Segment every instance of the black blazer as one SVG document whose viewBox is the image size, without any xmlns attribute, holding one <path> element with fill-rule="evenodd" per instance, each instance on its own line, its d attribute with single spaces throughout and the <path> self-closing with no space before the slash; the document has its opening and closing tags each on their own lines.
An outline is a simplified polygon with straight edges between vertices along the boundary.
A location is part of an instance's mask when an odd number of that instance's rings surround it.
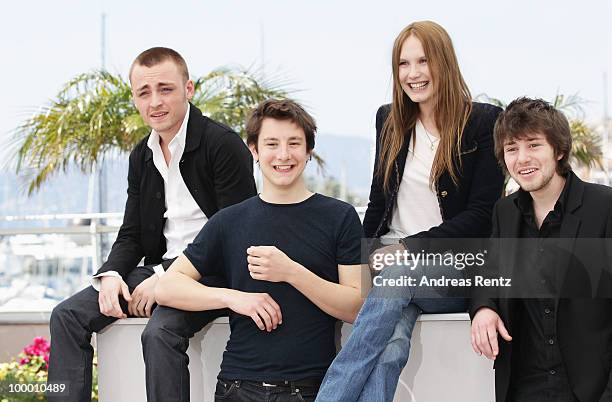
<svg viewBox="0 0 612 402">
<path fill-rule="evenodd" d="M 184 153 L 180 162 L 180 171 L 186 185 L 197 204 L 209 219 L 220 209 L 239 202 L 257 194 L 253 176 L 253 166 L 250 152 L 240 137 L 229 128 L 203 116 L 199 109 L 190 104 Z M 166 251 L 166 241 L 163 235 L 165 204 L 165 196 L 163 179 L 154 164 L 152 151 L 147 147 L 148 135 L 136 145 L 129 157 L 128 193 L 123 222 L 108 258 L 97 273 L 114 270 L 124 277 L 136 267 L 144 256 L 146 265 L 160 263 Z"/>
<path fill-rule="evenodd" d="M 612 401 L 612 301 L 610 293 L 610 272 L 612 261 L 610 242 L 606 240 L 607 250 L 601 250 L 607 263 L 601 266 L 601 272 L 592 272 L 597 266 L 591 267 L 591 274 L 599 277 L 598 288 L 592 287 L 598 298 L 560 298 L 555 299 L 556 323 L 559 346 L 572 390 L 580 402 Z M 572 182 L 560 230 L 560 237 L 570 239 L 573 253 L 578 258 L 559 263 L 556 267 L 559 277 L 564 279 L 565 284 L 578 280 L 576 275 L 581 268 L 576 262 L 587 259 L 593 250 L 586 246 L 587 242 L 576 242 L 575 238 L 612 238 L 612 188 L 584 182 L 570 172 Z M 493 212 L 493 238 L 517 238 L 520 234 L 521 214 L 514 201 L 519 193 L 515 193 L 498 201 Z M 499 314 L 510 334 L 514 335 L 519 332 L 518 300 L 504 297 L 492 299 L 477 295 L 470 301 L 470 315 L 472 319 L 479 308 L 489 307 Z M 495 362 L 496 402 L 506 401 L 510 381 L 512 344 L 499 337 L 500 352 Z M 518 252 L 514 242 L 510 240 L 502 248 L 500 261 L 504 261 L 511 267 Z"/>
<path fill-rule="evenodd" d="M 502 195 L 504 177 L 493 153 L 493 128 L 501 108 L 492 105 L 474 102 L 472 110 L 463 133 L 461 151 L 455 161 L 457 166 L 460 158 L 459 183 L 455 186 L 448 172 L 444 172 L 436 183 L 435 187 L 443 221 L 440 225 L 410 237 L 437 238 L 470 237 L 489 237 L 491 229 L 491 214 L 493 205 Z M 381 129 L 390 112 L 390 105 L 384 105 L 379 108 L 376 118 L 376 151 L 373 176 L 369 200 L 363 224 L 365 237 L 376 238 L 389 232 L 389 225 L 402 177 L 412 133 L 406 133 L 406 140 L 396 160 L 388 195 L 384 192 L 381 178 L 376 175 L 379 163 Z"/>
</svg>

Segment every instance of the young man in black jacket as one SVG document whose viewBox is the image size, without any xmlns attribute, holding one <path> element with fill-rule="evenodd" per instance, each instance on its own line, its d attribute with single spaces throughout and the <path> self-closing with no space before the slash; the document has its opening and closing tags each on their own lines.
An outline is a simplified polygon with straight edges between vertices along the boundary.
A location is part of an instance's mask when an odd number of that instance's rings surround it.
<svg viewBox="0 0 612 402">
<path fill-rule="evenodd" d="M 515 193 L 498 201 L 493 212 L 493 239 L 496 251 L 493 266 L 503 276 L 512 275 L 513 287 L 495 291 L 491 294 L 478 293 L 471 302 L 470 312 L 472 319 L 472 345 L 475 351 L 495 361 L 496 401 L 501 402 L 545 401 L 556 402 L 581 402 L 612 401 L 612 302 L 610 290 L 612 219 L 612 188 L 581 181 L 571 170 L 569 159 L 572 141 L 569 124 L 563 114 L 544 101 L 521 98 L 511 103 L 500 116 L 495 127 L 495 147 L 498 160 L 521 188 Z"/>
<path fill-rule="evenodd" d="M 129 316 L 150 317 L 154 306 L 154 288 L 165 270 L 206 223 L 219 210 L 256 194 L 252 171 L 252 158 L 241 138 L 229 128 L 207 118 L 189 102 L 194 93 L 194 83 L 190 80 L 185 60 L 173 49 L 157 47 L 144 51 L 133 62 L 129 76 L 134 102 L 142 118 L 153 130 L 136 146 L 129 156 L 128 193 L 123 222 L 108 258 L 92 279 L 92 285 L 62 302 L 53 310 L 50 323 L 51 339 L 51 352 L 49 366 L 49 382 L 67 383 L 67 395 L 50 398 L 65 401 L 89 401 L 91 397 L 91 377 L 93 350 L 90 344 L 92 332 L 98 332 L 117 319 Z M 177 322 L 205 323 L 224 313 L 219 310 L 185 316 L 181 313 L 154 315 L 148 323 L 155 326 L 172 325 Z M 156 384 L 147 384 L 150 400 L 163 400 L 159 393 L 175 382 L 171 374 L 179 375 L 182 363 L 178 362 Z M 147 362 L 147 372 L 167 369 L 169 362 Z M 187 394 L 176 388 L 175 399 L 184 401 L 189 397 L 187 383 Z M 222 284 L 218 278 L 210 278 L 212 286 Z M 144 266 L 136 266 L 144 258 Z"/>
</svg>

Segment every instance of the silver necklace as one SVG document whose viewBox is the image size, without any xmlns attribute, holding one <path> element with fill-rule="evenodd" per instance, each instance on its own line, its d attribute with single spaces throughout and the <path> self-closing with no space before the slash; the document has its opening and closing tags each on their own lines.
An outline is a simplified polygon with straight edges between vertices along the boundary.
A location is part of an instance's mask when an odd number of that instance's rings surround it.
<svg viewBox="0 0 612 402">
<path fill-rule="evenodd" d="M 431 135 L 427 130 L 424 125 L 424 124 L 421 123 L 424 130 L 427 138 L 430 143 L 430 147 L 431 151 L 434 151 L 435 145 L 440 139 L 437 137 Z M 431 139 L 433 136 L 434 140 Z"/>
</svg>

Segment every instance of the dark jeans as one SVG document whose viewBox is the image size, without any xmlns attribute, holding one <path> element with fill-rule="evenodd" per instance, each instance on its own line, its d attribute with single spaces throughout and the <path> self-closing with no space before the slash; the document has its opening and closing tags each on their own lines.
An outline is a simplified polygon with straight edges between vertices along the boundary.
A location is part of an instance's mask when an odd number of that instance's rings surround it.
<svg viewBox="0 0 612 402">
<path fill-rule="evenodd" d="M 188 402 L 190 398 L 190 378 L 188 368 L 189 359 L 186 352 L 189 345 L 189 339 L 210 322 L 216 318 L 229 315 L 227 310 L 215 310 L 196 312 L 189 312 L 163 306 L 157 306 L 141 336 L 146 373 L 146 390 L 148 402 Z M 208 286 L 212 286 L 216 284 L 206 280 L 202 282 Z"/>
<path fill-rule="evenodd" d="M 318 387 L 274 386 L 264 386 L 260 384 L 248 381 L 242 381 L 238 380 L 234 381 L 222 380 L 218 380 L 215 392 L 215 402 L 225 401 L 234 402 L 314 402 L 318 391 Z"/>
<path fill-rule="evenodd" d="M 51 342 L 48 381 L 67 384 L 68 395 L 48 397 L 48 401 L 77 402 L 91 402 L 92 369 L 93 349 L 91 345 L 92 332 L 98 332 L 118 319 L 100 314 L 98 299 L 98 292 L 90 286 L 58 304 L 52 312 L 50 322 Z M 186 353 L 189 337 L 215 318 L 227 314 L 226 310 L 219 310 L 199 312 L 187 312 L 161 307 L 156 307 L 142 335 L 143 347 L 145 358 L 147 386 L 147 397 L 149 402 L 189 401 L 189 386 L 188 359 Z M 152 266 L 136 267 L 125 279 L 131 293 L 143 280 L 154 274 Z M 216 277 L 202 283 L 217 287 L 223 283 Z M 119 300 L 122 310 L 127 313 L 127 303 L 120 295 Z"/>
<path fill-rule="evenodd" d="M 57 382 L 66 384 L 68 395 L 56 396 L 48 396 L 48 401 L 83 402 L 91 401 L 93 347 L 91 345 L 91 337 L 93 332 L 99 332 L 107 326 L 117 320 L 117 318 L 105 316 L 100 312 L 98 300 L 98 291 L 97 292 L 91 285 L 58 304 L 53 310 L 50 319 L 51 344 L 48 375 L 48 382 Z M 153 265 L 136 268 L 124 279 L 129 288 L 130 292 L 144 280 L 154 274 Z M 119 302 L 123 311 L 127 313 L 127 302 L 119 295 Z"/>
</svg>

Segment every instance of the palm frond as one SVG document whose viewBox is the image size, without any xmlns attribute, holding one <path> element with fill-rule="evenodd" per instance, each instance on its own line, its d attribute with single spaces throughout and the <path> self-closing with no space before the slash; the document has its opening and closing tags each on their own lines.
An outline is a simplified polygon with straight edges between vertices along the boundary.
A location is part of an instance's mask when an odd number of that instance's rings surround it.
<svg viewBox="0 0 612 402">
<path fill-rule="evenodd" d="M 480 102 L 487 103 L 497 106 L 503 109 L 505 109 L 507 105 L 506 103 L 501 100 L 497 98 L 491 97 L 485 93 L 481 93 L 475 97 L 475 100 Z"/>
<path fill-rule="evenodd" d="M 120 76 L 116 76 L 104 71 L 96 71 L 76 76 L 65 84 L 54 99 L 23 122 L 13 133 L 14 143 L 19 143 L 15 157 L 15 165 L 18 172 L 29 179 L 28 193 L 35 191 L 52 175 L 59 171 L 66 170 L 72 163 L 84 171 L 89 171 L 94 163 L 102 159 L 105 154 L 113 148 L 128 152 L 133 146 L 146 131 L 141 119 L 139 126 L 135 126 L 133 116 L 138 114 L 131 100 L 131 91 L 129 86 Z"/>
<path fill-rule="evenodd" d="M 595 130 L 582 121 L 577 119 L 573 120 L 570 120 L 570 128 L 572 135 L 572 146 L 571 157 L 574 164 L 590 168 L 596 166 L 603 169 L 603 156 L 600 139 Z"/>
<path fill-rule="evenodd" d="M 250 110 L 262 101 L 271 98 L 284 98 L 288 97 L 289 89 L 284 89 L 272 80 L 265 80 L 255 72 L 244 69 L 232 69 L 224 67 L 213 71 L 195 80 L 195 94 L 192 100 L 204 113 L 213 119 L 227 125 L 236 131 L 244 138 L 246 137 L 245 124 Z"/>
<path fill-rule="evenodd" d="M 552 104 L 556 109 L 560 110 L 570 118 L 582 120 L 584 119 L 584 104 L 588 102 L 577 94 L 568 95 L 568 96 L 561 94 L 557 93 L 554 98 Z"/>
<path fill-rule="evenodd" d="M 74 165 L 86 172 L 90 171 L 93 165 L 112 152 L 127 152 L 150 131 L 140 116 L 132 101 L 130 84 L 120 76 L 104 71 L 92 71 L 75 76 L 64 85 L 53 100 L 33 112 L 13 133 L 8 148 L 12 156 L 7 164 L 12 164 L 18 173 L 28 181 L 28 195 L 33 193 L 54 174 Z M 258 72 L 251 69 L 221 68 L 195 80 L 195 93 L 192 102 L 211 118 L 227 125 L 245 137 L 245 123 L 249 111 L 260 102 L 269 98 L 286 98 L 290 90 L 286 88 L 287 81 L 276 78 L 266 79 Z"/>
</svg>

